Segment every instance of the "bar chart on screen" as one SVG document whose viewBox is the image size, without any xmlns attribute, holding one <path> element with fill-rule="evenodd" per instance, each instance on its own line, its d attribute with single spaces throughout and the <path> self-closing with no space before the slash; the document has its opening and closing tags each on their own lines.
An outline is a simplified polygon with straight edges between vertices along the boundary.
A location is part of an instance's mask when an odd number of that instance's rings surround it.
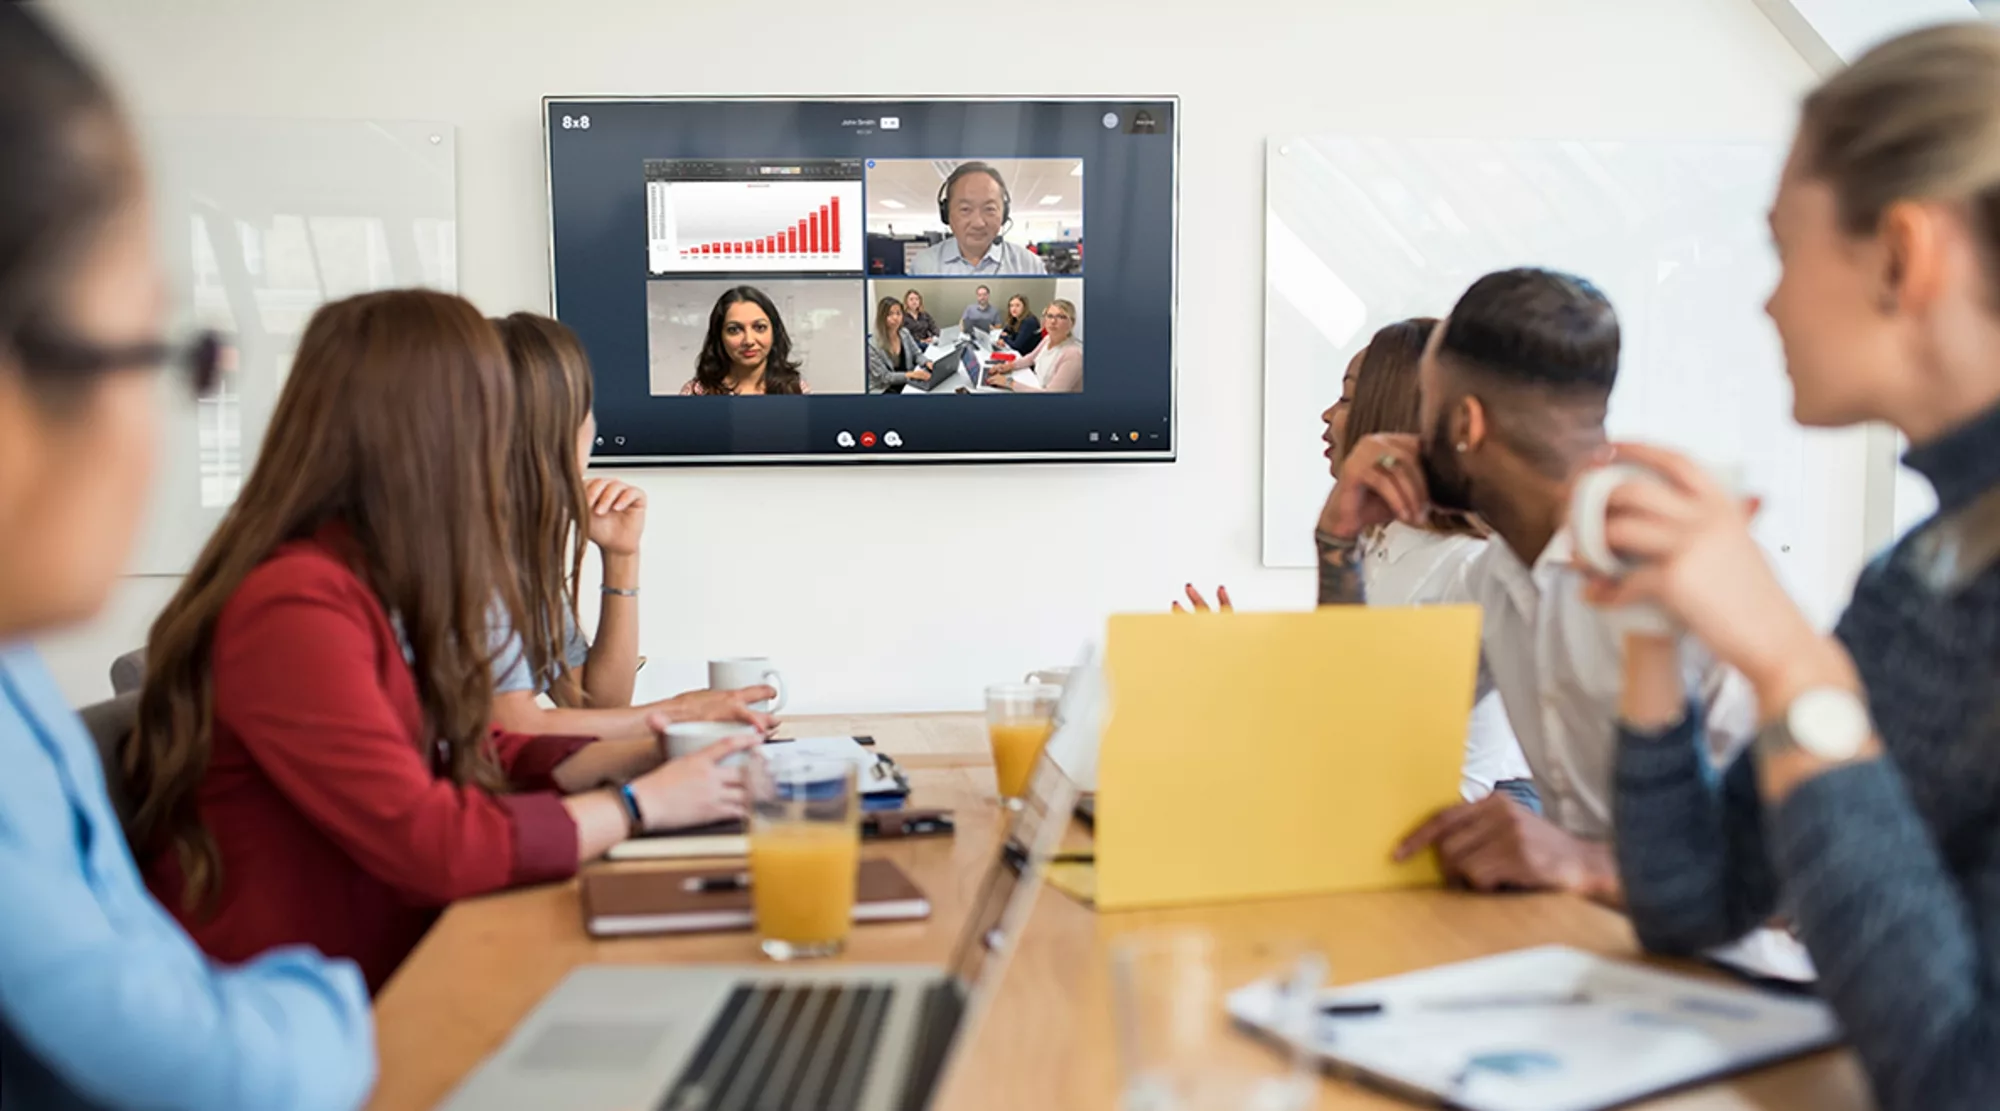
<svg viewBox="0 0 2000 1111">
<path fill-rule="evenodd" d="M 648 250 L 649 269 L 652 274 L 740 272 L 823 273 L 862 271 L 864 264 L 861 170 L 854 160 L 790 162 L 673 160 L 647 162 Z"/>
</svg>

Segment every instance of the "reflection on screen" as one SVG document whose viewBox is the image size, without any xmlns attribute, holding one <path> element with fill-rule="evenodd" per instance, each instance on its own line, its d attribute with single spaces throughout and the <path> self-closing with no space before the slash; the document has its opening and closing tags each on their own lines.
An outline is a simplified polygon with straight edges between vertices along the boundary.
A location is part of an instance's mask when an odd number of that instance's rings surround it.
<svg viewBox="0 0 2000 1111">
<path fill-rule="evenodd" d="M 1074 796 L 1063 773 L 1046 755 L 1039 761 L 1021 810 L 1012 815 L 1000 855 L 984 879 L 949 970 L 968 990 L 976 986 L 989 961 L 1001 952 L 1008 939 L 1003 935 L 1010 903 L 1029 870 L 1034 852 L 1046 852 L 1048 839 L 1069 821 L 1069 802 Z"/>
</svg>

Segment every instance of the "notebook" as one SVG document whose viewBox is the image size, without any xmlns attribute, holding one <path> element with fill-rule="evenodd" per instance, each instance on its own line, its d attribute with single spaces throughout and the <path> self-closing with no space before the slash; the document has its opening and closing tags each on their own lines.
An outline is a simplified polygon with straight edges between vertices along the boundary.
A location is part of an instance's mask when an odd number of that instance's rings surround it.
<svg viewBox="0 0 2000 1111">
<path fill-rule="evenodd" d="M 747 887 L 705 892 L 694 887 L 704 880 L 722 880 L 746 874 L 739 868 L 699 868 L 695 869 L 600 871 L 586 874 L 582 881 L 582 906 L 587 932 L 598 937 L 743 930 L 753 926 L 751 893 Z M 925 894 L 892 861 L 864 859 L 859 867 L 854 920 L 860 923 L 928 918 L 931 908 Z"/>
<path fill-rule="evenodd" d="M 1308 1046 L 1335 1072 L 1406 1098 L 1473 1111 L 1597 1111 L 1831 1046 L 1841 1037 L 1831 1011 L 1818 1000 L 1724 984 L 1603 957 L 1562 945 L 1526 949 L 1322 992 Z M 1274 1037 L 1284 993 L 1279 984 L 1266 980 L 1231 993 L 1227 1007 L 1234 1021 Z"/>
</svg>

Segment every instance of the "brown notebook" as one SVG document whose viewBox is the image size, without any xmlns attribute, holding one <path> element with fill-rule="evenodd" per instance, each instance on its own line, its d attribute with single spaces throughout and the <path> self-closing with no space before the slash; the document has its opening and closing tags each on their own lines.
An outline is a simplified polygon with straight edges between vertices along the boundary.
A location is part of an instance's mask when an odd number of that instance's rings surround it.
<svg viewBox="0 0 2000 1111">
<path fill-rule="evenodd" d="M 582 907 L 588 933 L 602 937 L 665 933 L 747 930 L 753 925 L 751 897 L 743 869 L 599 870 L 585 875 L 582 881 Z M 857 923 L 928 918 L 931 908 L 926 896 L 892 861 L 872 859 L 860 863 L 854 919 Z M 712 889 L 728 883 L 727 889 Z"/>
</svg>

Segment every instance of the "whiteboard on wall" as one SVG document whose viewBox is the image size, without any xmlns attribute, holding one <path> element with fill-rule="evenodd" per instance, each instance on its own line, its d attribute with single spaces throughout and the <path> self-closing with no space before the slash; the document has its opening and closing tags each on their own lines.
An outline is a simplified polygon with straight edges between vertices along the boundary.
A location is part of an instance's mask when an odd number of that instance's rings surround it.
<svg viewBox="0 0 2000 1111">
<path fill-rule="evenodd" d="M 161 255 L 183 326 L 218 330 L 233 342 L 229 373 L 218 396 L 194 403 L 179 395 L 180 381 L 162 382 L 172 400 L 164 409 L 153 498 L 130 571 L 136 574 L 184 574 L 234 499 L 255 457 L 307 320 L 323 302 L 370 290 L 414 286 L 456 291 L 455 143 L 451 126 L 425 121 L 216 119 L 142 120 Z"/>
<path fill-rule="evenodd" d="M 1268 567 L 1311 566 L 1310 528 L 1332 484 L 1323 451 L 1321 413 L 1338 397 L 1345 364 L 1381 325 L 1411 316 L 1444 316 L 1463 289 L 1484 272 L 1528 264 L 1584 275 L 1607 293 L 1620 315 L 1624 354 L 1608 420 L 1613 437 L 1667 443 L 1708 461 L 1742 466 L 1749 489 L 1765 499 L 1757 529 L 1795 595 L 1824 622 L 1843 600 L 1860 561 L 1861 433 L 1809 433 L 1794 424 L 1779 343 L 1761 308 L 1778 274 L 1764 218 L 1783 162 L 1783 150 L 1768 145 L 1304 136 L 1273 138 L 1267 150 L 1265 400 L 1263 550 Z"/>
</svg>

